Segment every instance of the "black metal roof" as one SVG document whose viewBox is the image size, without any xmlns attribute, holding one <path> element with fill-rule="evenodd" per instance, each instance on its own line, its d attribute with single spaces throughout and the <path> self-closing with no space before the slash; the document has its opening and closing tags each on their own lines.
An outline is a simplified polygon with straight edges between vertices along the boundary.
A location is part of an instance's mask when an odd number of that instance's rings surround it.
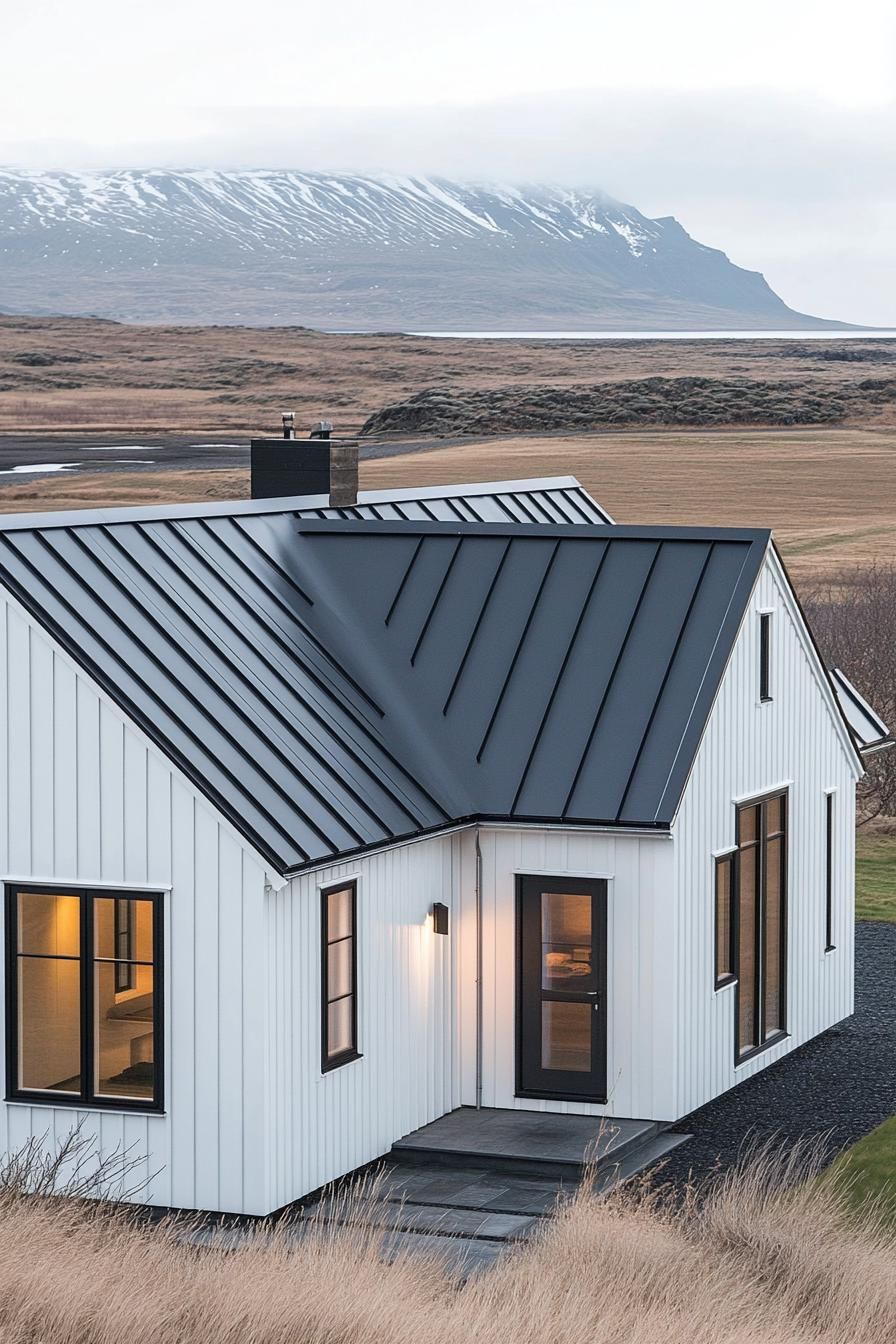
<svg viewBox="0 0 896 1344">
<path fill-rule="evenodd" d="M 6 518 L 0 525 L 0 579 L 279 871 L 284 872 L 475 816 L 660 826 L 670 823 L 768 540 L 768 533 L 567 524 L 308 521 L 298 507 L 266 506 Z"/>
</svg>

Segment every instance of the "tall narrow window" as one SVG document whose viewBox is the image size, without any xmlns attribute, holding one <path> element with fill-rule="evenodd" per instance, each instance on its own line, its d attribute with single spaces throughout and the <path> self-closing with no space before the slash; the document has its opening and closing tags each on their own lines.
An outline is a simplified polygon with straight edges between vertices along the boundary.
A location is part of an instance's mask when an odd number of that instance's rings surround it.
<svg viewBox="0 0 896 1344">
<path fill-rule="evenodd" d="M 825 798 L 826 810 L 826 841 L 825 864 L 825 918 L 826 922 L 825 947 L 826 953 L 835 949 L 833 938 L 833 884 L 834 834 L 834 793 L 828 793 Z"/>
<path fill-rule="evenodd" d="M 761 701 L 771 701 L 770 676 L 771 629 L 771 613 L 763 612 L 760 616 L 760 657 L 759 680 L 759 696 Z"/>
<path fill-rule="evenodd" d="M 729 983 L 734 979 L 734 927 L 732 918 L 734 901 L 735 853 L 716 858 L 715 869 L 715 928 L 716 940 L 715 963 L 715 982 L 717 988 Z"/>
<path fill-rule="evenodd" d="M 787 866 L 786 794 L 782 793 L 737 808 L 737 858 L 734 885 L 735 893 L 737 953 L 737 1058 L 743 1058 L 786 1031 L 786 888 Z"/>
<path fill-rule="evenodd" d="M 157 990 L 161 957 L 161 898 L 157 896 L 6 886 L 8 1096 L 72 1104 L 124 1108 L 162 1108 L 161 1049 L 161 1001 Z"/>
<path fill-rule="evenodd" d="M 356 883 L 352 883 L 322 891 L 322 1070 L 327 1071 L 358 1057 L 357 1040 L 357 994 Z"/>
</svg>

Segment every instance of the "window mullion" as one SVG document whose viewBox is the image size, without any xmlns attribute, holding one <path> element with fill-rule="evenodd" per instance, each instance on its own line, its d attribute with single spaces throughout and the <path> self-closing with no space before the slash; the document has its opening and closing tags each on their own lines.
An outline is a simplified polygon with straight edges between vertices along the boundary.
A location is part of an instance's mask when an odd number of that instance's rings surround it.
<svg viewBox="0 0 896 1344">
<path fill-rule="evenodd" d="M 93 1065 L 92 1038 L 93 999 L 92 986 L 92 961 L 91 957 L 93 938 L 92 899 L 86 895 L 80 895 L 81 946 L 81 972 L 80 976 L 81 988 L 80 1004 L 81 1018 L 81 1097 L 85 1102 L 89 1101 L 92 1093 L 92 1069 Z"/>
</svg>

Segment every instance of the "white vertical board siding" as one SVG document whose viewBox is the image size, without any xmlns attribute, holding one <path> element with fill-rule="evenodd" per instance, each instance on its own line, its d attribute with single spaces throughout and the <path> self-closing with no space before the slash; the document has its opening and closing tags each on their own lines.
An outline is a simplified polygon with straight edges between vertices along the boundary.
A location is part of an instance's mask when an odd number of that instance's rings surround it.
<svg viewBox="0 0 896 1344">
<path fill-rule="evenodd" d="M 126 1150 L 134 1165 L 126 1183 L 141 1202 L 241 1212 L 266 1212 L 263 1111 L 264 1079 L 264 873 L 259 862 L 174 768 L 13 601 L 0 594 L 0 871 L 9 876 L 90 886 L 99 882 L 164 890 L 164 1010 L 165 1032 L 165 1115 L 9 1103 L 0 1104 L 0 1151 L 13 1151 L 33 1137 L 53 1147 L 78 1125 L 104 1155 Z"/>
<path fill-rule="evenodd" d="M 456 834 L 423 840 L 300 876 L 267 897 L 268 1182 L 271 1209 L 279 1207 L 386 1153 L 395 1140 L 460 1105 L 454 959 L 463 939 L 459 899 L 460 853 Z M 326 1073 L 321 1072 L 321 889 L 349 879 L 357 882 L 358 1046 L 362 1057 Z M 440 901 L 449 907 L 449 936 L 433 933 L 430 907 Z"/>
<path fill-rule="evenodd" d="M 676 966 L 675 1112 L 682 1116 L 775 1061 L 853 1011 L 855 765 L 827 687 L 776 558 L 770 553 L 762 570 L 724 678 L 673 828 L 679 912 L 673 955 Z M 787 944 L 787 1038 L 738 1067 L 734 1062 L 734 985 L 714 991 L 714 854 L 734 847 L 736 803 L 785 786 L 789 788 Z M 825 792 L 834 790 L 834 951 L 825 954 Z M 772 611 L 770 683 L 771 702 L 759 703 L 759 611 Z"/>
<path fill-rule="evenodd" d="M 574 831 L 483 827 L 479 835 L 482 852 L 483 960 L 483 1106 L 665 1120 L 675 1119 L 672 1073 L 673 1019 L 670 1006 L 675 974 L 666 950 L 674 943 L 676 927 L 672 842 L 668 837 Z M 607 1103 L 603 1105 L 515 1097 L 516 879 L 519 874 L 605 878 L 608 883 L 607 1014 Z M 475 947 L 464 944 L 463 1022 L 475 1022 Z M 463 1103 L 475 1104 L 475 1073 L 464 1067 Z M 465 904 L 472 906 L 475 889 L 464 879 Z M 465 846 L 475 845 L 475 838 L 464 836 Z M 464 1031 L 465 1050 L 472 1033 Z"/>
</svg>

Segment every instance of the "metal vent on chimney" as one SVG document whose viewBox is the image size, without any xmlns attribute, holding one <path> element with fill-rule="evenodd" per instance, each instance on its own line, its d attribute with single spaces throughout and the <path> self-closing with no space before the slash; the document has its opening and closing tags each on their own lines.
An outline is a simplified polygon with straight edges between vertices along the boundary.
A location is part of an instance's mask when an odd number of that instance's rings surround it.
<svg viewBox="0 0 896 1344">
<path fill-rule="evenodd" d="M 333 424 L 321 419 L 311 428 L 308 439 L 296 439 L 295 434 L 295 413 L 285 411 L 282 415 L 282 437 L 251 440 L 251 495 L 253 499 L 290 498 L 305 496 L 326 496 L 331 507 L 347 507 L 357 503 L 359 446 L 357 440 L 332 438 Z"/>
</svg>

